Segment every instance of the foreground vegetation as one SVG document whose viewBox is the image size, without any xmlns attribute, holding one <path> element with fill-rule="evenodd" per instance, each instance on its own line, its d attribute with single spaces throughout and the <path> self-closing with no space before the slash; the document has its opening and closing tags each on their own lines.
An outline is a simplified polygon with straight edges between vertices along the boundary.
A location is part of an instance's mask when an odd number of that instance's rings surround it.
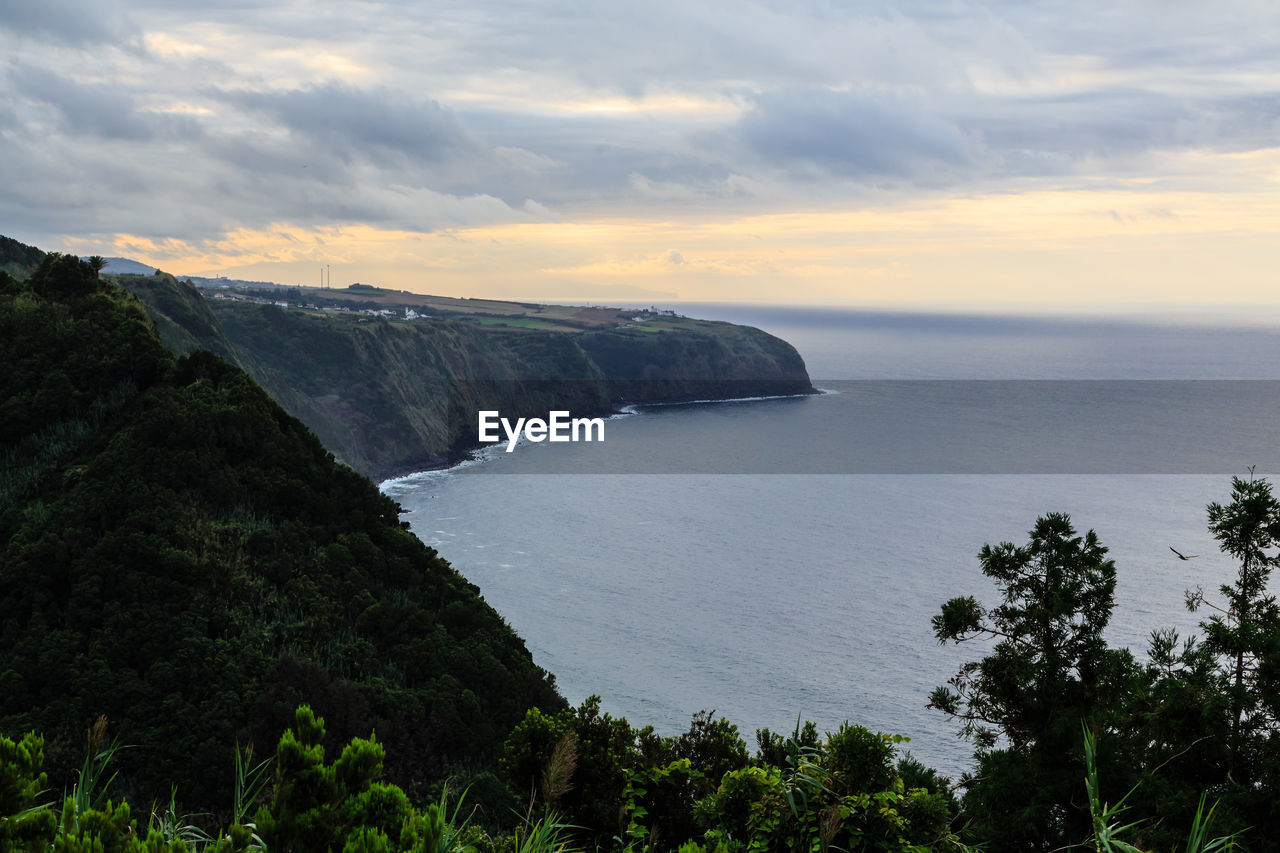
<svg viewBox="0 0 1280 853">
<path fill-rule="evenodd" d="M 57 808 L 46 792 L 41 738 L 31 732 L 17 742 L 0 736 L 0 853 L 94 852 L 99 853 L 241 853 L 248 851 L 337 851 L 360 853 L 572 853 L 588 850 L 649 851 L 854 851 L 978 853 L 954 828 L 957 813 L 945 781 L 906 756 L 894 763 L 895 746 L 904 739 L 846 725 L 820 739 L 810 723 L 786 738 L 759 731 L 759 752 L 749 759 L 733 726 L 700 713 L 685 736 L 663 739 L 600 715 L 594 697 L 576 712 L 553 720 L 534 711 L 506 744 L 512 779 L 532 770 L 534 785 L 524 814 L 500 823 L 445 786 L 437 799 L 417 808 L 401 788 L 381 780 L 386 752 L 375 736 L 351 740 L 333 761 L 325 762 L 325 723 L 306 706 L 297 708 L 293 725 L 280 739 L 273 759 L 254 763 L 252 748 L 236 751 L 232 805 L 226 822 L 211 827 L 206 815 L 180 814 L 175 791 L 140 821 L 127 802 L 109 799 L 111 761 L 121 747 L 105 741 L 105 717 L 89 730 L 88 752 L 76 783 Z M 1127 807 L 1102 802 L 1095 761 L 1096 740 L 1086 726 L 1083 740 L 1091 833 L 1078 845 L 1106 853 L 1144 853 L 1124 838 L 1144 822 L 1118 820 Z M 1207 809 L 1202 795 L 1180 850 L 1186 853 L 1235 850 L 1238 834 L 1211 835 L 1217 804 Z M 605 838 L 569 821 L 562 808 L 593 821 L 603 806 L 606 824 L 615 818 L 621 833 Z M 533 745 L 562 730 L 543 766 L 529 765 Z"/>
<path fill-rule="evenodd" d="M 532 744 L 562 728 L 548 761 L 538 768 L 537 800 L 511 830 L 490 832 L 462 790 L 455 798 L 446 787 L 437 800 L 417 809 L 401 788 L 380 780 L 386 751 L 375 737 L 353 739 L 332 762 L 325 762 L 325 724 L 306 705 L 297 709 L 293 726 L 280 738 L 273 762 L 256 763 L 238 753 L 230 822 L 208 832 L 194 816 L 178 814 L 172 798 L 140 822 L 127 803 L 110 801 L 104 776 L 117 747 L 103 744 L 101 726 L 90 731 L 90 752 L 77 783 L 56 811 L 43 789 L 41 738 L 31 733 L 17 742 L 0 737 L 0 850 L 124 853 L 268 851 L 473 851 L 477 853 L 537 853 L 597 848 L 638 850 L 771 849 L 963 850 L 947 826 L 950 812 L 946 794 L 927 789 L 938 781 L 909 761 L 893 766 L 894 738 L 847 726 L 819 742 L 811 725 L 789 739 L 765 737 L 776 766 L 763 755 L 750 762 L 732 726 L 702 716 L 682 738 L 657 738 L 650 731 L 640 732 L 648 757 L 628 769 L 632 733 L 625 722 L 597 716 L 595 702 L 588 702 L 578 713 L 552 719 L 533 712 L 506 747 L 513 771 L 518 774 L 533 755 Z M 574 812 L 590 818 L 592 810 L 620 804 L 621 836 L 598 837 L 571 823 Z M 581 727 L 604 740 L 578 740 L 574 733 Z M 906 789 L 899 767 L 923 786 Z"/>
</svg>

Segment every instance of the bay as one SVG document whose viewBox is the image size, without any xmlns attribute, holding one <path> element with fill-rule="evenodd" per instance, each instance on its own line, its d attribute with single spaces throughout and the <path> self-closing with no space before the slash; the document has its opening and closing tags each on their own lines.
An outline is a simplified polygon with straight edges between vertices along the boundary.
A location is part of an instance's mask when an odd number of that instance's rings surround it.
<svg viewBox="0 0 1280 853">
<path fill-rule="evenodd" d="M 954 776 L 968 766 L 971 750 L 944 716 L 925 707 L 929 691 L 984 651 L 977 645 L 938 646 L 928 621 L 947 597 L 971 594 L 992 603 L 996 590 L 980 573 L 975 555 L 985 542 L 1023 541 L 1037 514 L 1068 511 L 1079 530 L 1094 528 L 1118 564 L 1117 606 L 1107 637 L 1140 653 L 1151 630 L 1167 626 L 1191 633 L 1198 618 L 1182 605 L 1184 589 L 1222 584 L 1233 571 L 1205 530 L 1205 504 L 1227 497 L 1231 474 L 1275 471 L 1280 336 L 1264 323 L 1102 318 L 1016 318 L 723 306 L 681 307 L 682 313 L 761 326 L 797 345 L 824 395 L 804 398 L 651 408 L 608 422 L 603 444 L 521 445 L 513 454 L 489 451 L 485 462 L 388 481 L 382 488 L 403 504 L 414 532 L 449 559 L 517 630 L 572 703 L 600 693 L 606 710 L 673 735 L 685 729 L 693 712 L 711 708 L 736 723 L 750 742 L 757 727 L 789 732 L 799 715 L 830 731 L 845 720 L 912 737 L 910 748 L 920 759 Z M 1201 557 L 1180 562 L 1169 547 Z"/>
</svg>

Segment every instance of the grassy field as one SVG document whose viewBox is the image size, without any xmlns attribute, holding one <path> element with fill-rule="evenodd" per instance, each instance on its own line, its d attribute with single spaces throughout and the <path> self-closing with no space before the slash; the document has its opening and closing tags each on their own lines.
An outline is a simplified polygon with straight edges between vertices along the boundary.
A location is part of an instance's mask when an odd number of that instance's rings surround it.
<svg viewBox="0 0 1280 853">
<path fill-rule="evenodd" d="M 661 331 L 689 331 L 697 329 L 714 334 L 725 324 L 679 317 L 648 310 L 589 306 L 555 305 L 484 299 L 446 297 L 401 291 L 356 284 L 342 289 L 292 287 L 269 290 L 226 291 L 231 298 L 269 298 L 288 302 L 294 310 L 300 305 L 317 305 L 323 307 L 345 306 L 355 311 L 372 307 L 392 309 L 400 313 L 408 307 L 431 319 L 472 322 L 483 327 L 564 332 L 568 333 L 623 328 L 635 329 L 649 334 Z"/>
</svg>

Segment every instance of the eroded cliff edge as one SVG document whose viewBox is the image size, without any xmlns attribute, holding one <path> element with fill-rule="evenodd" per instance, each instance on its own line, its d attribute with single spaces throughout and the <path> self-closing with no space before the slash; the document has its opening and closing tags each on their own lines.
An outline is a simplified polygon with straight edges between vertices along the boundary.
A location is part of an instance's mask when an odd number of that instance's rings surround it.
<svg viewBox="0 0 1280 853">
<path fill-rule="evenodd" d="M 430 298 L 367 287 L 341 291 L 283 289 L 275 293 L 224 293 L 209 299 L 191 285 L 164 274 L 118 277 L 148 307 L 167 346 L 177 354 L 207 348 L 240 365 L 290 412 L 304 422 L 336 456 L 375 480 L 455 462 L 476 446 L 476 410 L 492 408 L 512 417 L 544 416 L 552 409 L 567 409 L 577 416 L 603 415 L 627 404 L 811 393 L 812 389 L 802 358 L 790 344 L 755 328 L 654 312 Z"/>
</svg>

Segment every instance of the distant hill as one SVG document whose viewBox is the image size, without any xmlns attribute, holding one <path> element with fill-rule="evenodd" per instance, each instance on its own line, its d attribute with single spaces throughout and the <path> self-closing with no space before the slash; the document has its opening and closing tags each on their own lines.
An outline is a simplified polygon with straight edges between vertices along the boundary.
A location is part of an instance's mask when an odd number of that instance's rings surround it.
<svg viewBox="0 0 1280 853">
<path fill-rule="evenodd" d="M 109 274 L 151 275 L 157 271 L 156 267 L 125 258 L 117 257 L 108 257 L 104 259 L 107 263 L 101 272 Z M 87 260 L 87 257 L 82 257 L 81 260 Z"/>
<path fill-rule="evenodd" d="M 234 743 L 272 744 L 301 702 L 328 718 L 330 748 L 374 730 L 390 755 L 389 777 L 418 792 L 451 770 L 473 775 L 493 766 L 505 736 L 530 707 L 563 708 L 550 677 L 535 665 L 522 641 L 466 580 L 400 523 L 398 506 L 334 456 L 239 368 L 203 350 L 178 359 L 161 343 L 152 320 L 138 299 L 73 256 L 46 255 L 24 283 L 0 272 L 0 547 L 0 732 L 43 731 L 50 790 L 67 788 L 84 756 L 86 727 L 102 714 L 121 743 L 143 745 L 116 755 L 117 792 L 137 802 L 167 801 L 169 779 L 187 779 L 177 797 L 193 813 L 228 805 Z M 167 276 L 154 277 L 183 299 L 192 316 L 177 314 L 191 345 L 218 334 L 205 305 Z"/>
<path fill-rule="evenodd" d="M 27 279 L 44 258 L 45 252 L 33 246 L 29 246 L 7 237 L 0 235 L 0 269 L 20 280 Z M 152 275 L 156 271 L 155 267 L 126 258 L 116 257 L 103 258 L 107 263 L 102 272 L 108 274 Z M 88 260 L 88 256 L 82 256 L 80 260 Z"/>
<path fill-rule="evenodd" d="M 26 279 L 44 258 L 45 253 L 36 247 L 27 245 L 8 237 L 0 236 L 0 270 L 19 279 Z"/>
</svg>

